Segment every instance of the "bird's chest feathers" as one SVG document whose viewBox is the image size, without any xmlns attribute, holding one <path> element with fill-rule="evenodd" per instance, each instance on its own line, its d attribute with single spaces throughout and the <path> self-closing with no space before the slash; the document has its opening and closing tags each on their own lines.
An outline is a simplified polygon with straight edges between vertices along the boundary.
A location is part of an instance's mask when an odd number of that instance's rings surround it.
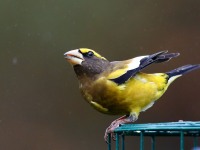
<svg viewBox="0 0 200 150">
<path fill-rule="evenodd" d="M 106 107 L 102 102 L 104 98 L 105 100 L 106 95 L 105 94 L 105 89 L 103 87 L 102 83 L 97 82 L 93 81 L 89 81 L 89 79 L 87 82 L 83 81 L 85 82 L 80 82 L 79 87 L 84 98 L 88 103 L 96 109 L 101 112 L 106 113 L 108 112 L 108 108 L 106 108 Z"/>
<path fill-rule="evenodd" d="M 111 81 L 105 79 L 105 78 L 101 78 L 93 82 L 81 83 L 80 84 L 80 89 L 85 100 L 93 106 L 94 108 L 103 113 L 110 114 L 116 114 L 115 110 L 117 110 L 120 105 L 121 110 L 122 109 L 126 109 L 119 103 L 123 102 L 122 98 L 120 93 L 123 91 L 124 87 L 125 86 L 118 86 L 114 83 Z"/>
<path fill-rule="evenodd" d="M 151 81 L 148 77 L 144 78 L 143 76 L 135 76 L 135 77 L 131 79 L 128 83 L 120 85 L 118 85 L 111 81 L 104 78 L 103 77 L 97 80 L 91 82 L 89 81 L 80 83 L 80 87 L 82 94 L 87 102 L 91 104 L 94 108 L 101 112 L 109 114 L 119 114 L 120 111 L 124 114 L 137 110 L 138 111 L 144 109 L 147 105 L 153 101 L 154 101 L 160 97 L 161 95 L 159 91 L 161 85 L 157 85 L 155 81 Z"/>
</svg>

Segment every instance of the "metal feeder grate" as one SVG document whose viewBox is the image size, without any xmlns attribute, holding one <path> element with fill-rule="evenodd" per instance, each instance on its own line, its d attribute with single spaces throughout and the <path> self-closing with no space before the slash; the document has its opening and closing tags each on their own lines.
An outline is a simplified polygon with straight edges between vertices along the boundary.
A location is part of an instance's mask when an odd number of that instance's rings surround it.
<svg viewBox="0 0 200 150">
<path fill-rule="evenodd" d="M 121 127 L 116 128 L 114 132 L 116 140 L 115 142 L 116 146 L 116 150 L 125 150 L 125 136 L 139 136 L 140 138 L 140 150 L 144 150 L 144 137 L 146 136 L 150 136 L 152 140 L 151 141 L 151 150 L 155 150 L 155 146 L 156 142 L 155 137 L 158 136 L 173 136 L 180 137 L 180 150 L 184 150 L 184 137 L 187 136 L 193 137 L 194 143 L 194 147 L 197 147 L 198 138 L 200 135 L 200 121 L 196 122 L 186 121 L 181 121 L 177 122 L 158 123 L 138 124 L 126 124 L 119 126 Z M 111 135 L 109 135 L 108 140 L 108 150 L 111 150 Z"/>
</svg>

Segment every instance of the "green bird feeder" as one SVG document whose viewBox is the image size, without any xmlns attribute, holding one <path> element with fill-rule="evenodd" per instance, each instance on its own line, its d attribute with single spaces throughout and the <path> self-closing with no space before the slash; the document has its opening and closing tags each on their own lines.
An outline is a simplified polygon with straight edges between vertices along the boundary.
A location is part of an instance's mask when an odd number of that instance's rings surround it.
<svg viewBox="0 0 200 150">
<path fill-rule="evenodd" d="M 180 139 L 180 150 L 184 150 L 184 138 L 185 136 L 189 136 L 193 138 L 194 144 L 194 149 L 197 148 L 198 137 L 200 136 L 200 121 L 196 122 L 188 121 L 181 121 L 177 122 L 173 122 L 159 123 L 137 124 L 124 124 L 119 127 L 115 129 L 114 133 L 116 140 L 115 142 L 115 146 L 116 150 L 125 150 L 125 137 L 128 136 L 139 136 L 140 138 L 140 150 L 144 150 L 144 143 L 145 137 L 151 137 L 151 150 L 155 150 L 156 142 L 156 138 L 160 136 L 172 136 L 179 137 Z M 111 135 L 109 133 L 108 138 L 108 150 L 112 149 L 111 145 L 112 145 Z"/>
</svg>

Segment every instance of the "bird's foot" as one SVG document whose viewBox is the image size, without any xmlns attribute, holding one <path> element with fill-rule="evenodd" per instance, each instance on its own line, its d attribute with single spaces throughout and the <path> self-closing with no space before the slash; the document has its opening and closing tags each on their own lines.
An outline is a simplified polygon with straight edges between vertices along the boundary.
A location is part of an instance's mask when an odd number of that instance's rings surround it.
<svg viewBox="0 0 200 150">
<path fill-rule="evenodd" d="M 130 123 L 136 121 L 137 119 L 136 115 L 132 115 L 132 114 L 130 115 L 126 115 L 119 118 L 113 121 L 107 129 L 106 129 L 104 137 L 104 139 L 108 144 L 108 136 L 109 132 L 111 134 L 111 138 L 114 140 L 117 140 L 115 139 L 114 130 L 122 124 Z"/>
<path fill-rule="evenodd" d="M 117 127 L 121 126 L 119 125 L 123 123 L 121 121 L 117 119 L 118 120 L 114 120 L 106 130 L 105 133 L 104 138 L 107 143 L 108 143 L 108 135 L 110 132 L 111 136 L 111 137 L 114 141 L 115 139 L 114 131 Z"/>
</svg>

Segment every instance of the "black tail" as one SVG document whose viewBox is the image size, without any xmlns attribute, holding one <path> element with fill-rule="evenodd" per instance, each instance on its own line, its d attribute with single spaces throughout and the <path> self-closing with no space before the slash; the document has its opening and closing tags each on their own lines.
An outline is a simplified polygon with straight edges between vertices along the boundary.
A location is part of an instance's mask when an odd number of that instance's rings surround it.
<svg viewBox="0 0 200 150">
<path fill-rule="evenodd" d="M 200 64 L 196 64 L 198 65 L 186 65 L 173 70 L 166 73 L 169 77 L 170 78 L 174 76 L 181 75 L 182 75 L 189 72 L 200 68 Z"/>
<path fill-rule="evenodd" d="M 142 69 L 149 65 L 153 63 L 159 63 L 167 61 L 171 59 L 172 58 L 176 57 L 180 55 L 179 53 L 166 53 L 169 51 L 162 51 L 157 53 L 147 56 L 149 57 L 147 57 L 143 58 L 140 62 L 140 69 Z"/>
</svg>

